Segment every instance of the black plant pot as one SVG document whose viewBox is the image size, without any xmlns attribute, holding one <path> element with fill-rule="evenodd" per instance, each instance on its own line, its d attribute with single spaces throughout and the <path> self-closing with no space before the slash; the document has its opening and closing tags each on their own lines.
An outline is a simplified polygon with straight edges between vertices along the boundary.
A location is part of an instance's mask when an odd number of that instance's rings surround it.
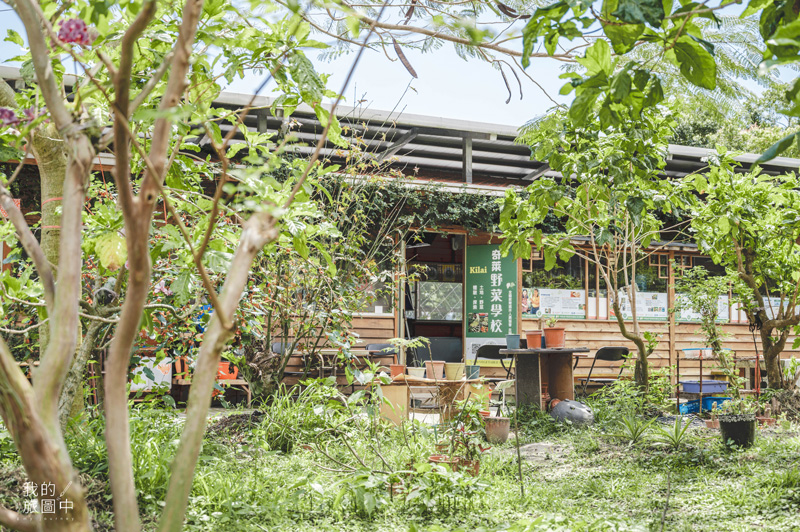
<svg viewBox="0 0 800 532">
<path fill-rule="evenodd" d="M 743 448 L 747 448 L 753 445 L 756 433 L 757 421 L 754 415 L 725 415 L 719 417 L 719 426 L 723 442 L 727 446 L 737 446 Z"/>
</svg>

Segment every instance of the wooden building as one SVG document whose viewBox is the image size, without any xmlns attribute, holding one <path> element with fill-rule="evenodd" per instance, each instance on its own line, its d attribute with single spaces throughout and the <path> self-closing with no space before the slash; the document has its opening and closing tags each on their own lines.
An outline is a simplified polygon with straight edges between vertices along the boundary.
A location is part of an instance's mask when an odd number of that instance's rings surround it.
<svg viewBox="0 0 800 532">
<path fill-rule="evenodd" d="M 439 190 L 501 197 L 508 187 L 522 187 L 540 177 L 559 177 L 545 164 L 531 159 L 529 147 L 515 143 L 517 127 L 480 123 L 340 106 L 337 111 L 346 136 L 359 139 L 359 151 L 409 177 L 408 186 L 422 186 L 433 181 L 442 185 Z M 406 267 L 424 267 L 426 275 L 411 287 L 398 282 L 393 300 L 377 303 L 356 318 L 353 324 L 363 343 L 384 343 L 388 338 L 412 336 L 461 339 L 463 358 L 472 360 L 475 346 L 493 333 L 470 332 L 470 313 L 467 305 L 479 302 L 466 289 L 471 250 L 499 243 L 499 234 L 470 232 L 456 225 L 432 231 L 422 231 L 421 241 L 405 245 Z M 534 307 L 559 316 L 560 324 L 567 328 L 567 345 L 586 346 L 593 351 L 602 346 L 627 345 L 608 309 L 608 300 L 591 265 L 577 257 L 548 273 L 535 255 L 529 260 L 515 260 L 514 292 L 505 301 L 504 314 L 513 314 L 502 330 L 495 333 L 494 341 L 503 338 L 507 332 L 521 332 L 538 328 L 538 319 L 529 311 Z M 674 366 L 683 349 L 703 346 L 697 323 L 669 311 L 675 304 L 674 278 L 668 266 L 671 260 L 686 268 L 701 264 L 712 267 L 692 244 L 673 244 L 654 254 L 643 275 L 640 293 L 650 299 L 641 315 L 643 328 L 661 335 L 659 344 L 650 361 L 657 367 Z M 294 133 L 305 145 L 295 148 L 299 155 L 308 155 L 323 129 L 312 110 L 301 106 L 291 117 L 269 113 L 270 98 L 258 97 L 244 121 L 245 127 L 260 132 Z M 719 315 L 730 338 L 725 343 L 743 357 L 754 356 L 761 346 L 749 329 L 747 319 L 740 310 L 729 304 Z M 665 176 L 676 180 L 703 167 L 710 150 L 670 145 Z M 763 166 L 765 173 L 777 174 L 800 169 L 800 160 L 779 157 Z M 217 103 L 224 108 L 240 109 L 250 102 L 250 95 L 223 93 Z M 320 155 L 335 163 L 348 157 L 347 151 L 328 142 Z M 13 84 L 22 82 L 18 70 L 0 66 L 0 75 Z M 682 361 L 682 375 L 696 378 L 699 368 L 697 361 Z M 585 375 L 592 360 L 582 360 L 576 371 L 578 379 Z M 108 170 L 111 160 L 98 158 L 96 169 Z M 198 138 L 195 142 L 211 155 L 208 139 Z M 755 161 L 756 154 L 737 157 L 743 164 Z M 23 212 L 37 211 L 39 206 L 23 204 Z M 498 369 L 487 363 L 483 373 L 496 373 Z M 788 347 L 782 356 L 787 357 L 798 354 Z M 705 364 L 706 376 L 713 372 L 713 364 Z M 237 132 L 233 142 L 241 142 L 241 134 Z M 222 124 L 223 135 L 231 126 Z"/>
</svg>

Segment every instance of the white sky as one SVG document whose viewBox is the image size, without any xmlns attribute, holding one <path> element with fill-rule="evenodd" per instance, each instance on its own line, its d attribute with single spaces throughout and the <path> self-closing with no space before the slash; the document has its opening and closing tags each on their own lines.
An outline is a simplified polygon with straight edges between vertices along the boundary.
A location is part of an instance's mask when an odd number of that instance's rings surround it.
<svg viewBox="0 0 800 532">
<path fill-rule="evenodd" d="M 523 97 L 520 101 L 519 89 L 512 74 L 506 71 L 513 93 L 511 101 L 505 105 L 508 93 L 499 71 L 484 62 L 476 60 L 465 61 L 456 55 L 452 45 L 447 44 L 438 50 L 424 54 L 409 50 L 406 55 L 419 77 L 415 81 L 399 61 L 392 61 L 381 52 L 366 50 L 346 92 L 344 104 L 364 106 L 372 110 L 395 110 L 407 113 L 516 126 L 520 126 L 530 119 L 547 111 L 553 104 L 531 81 L 521 76 Z M 355 56 L 355 51 L 332 62 L 324 62 L 317 58 L 318 50 L 312 49 L 306 52 L 316 65 L 319 72 L 331 74 L 328 85 L 331 90 L 339 91 Z M 565 81 L 557 78 L 561 71 L 557 60 L 533 60 L 528 70 L 529 74 L 546 88 L 551 95 L 558 98 L 558 91 Z M 0 24 L 0 41 L 4 38 L 9 27 L 25 36 L 22 24 L 13 11 L 4 11 Z M 229 89 L 235 92 L 251 93 L 262 81 L 258 76 L 250 76 L 244 80 L 236 80 Z M 6 66 L 19 66 L 7 61 L 20 53 L 18 47 L 12 43 L 0 42 L 0 63 Z M 521 43 L 508 43 L 512 47 L 521 47 Z M 560 97 L 560 102 L 568 102 L 564 97 Z M 262 94 L 269 95 L 269 87 Z"/>
</svg>

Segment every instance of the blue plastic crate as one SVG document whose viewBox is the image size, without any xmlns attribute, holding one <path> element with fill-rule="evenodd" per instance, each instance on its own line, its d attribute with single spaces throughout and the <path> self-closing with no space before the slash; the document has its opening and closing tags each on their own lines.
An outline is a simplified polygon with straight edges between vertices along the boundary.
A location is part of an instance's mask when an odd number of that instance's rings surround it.
<svg viewBox="0 0 800 532">
<path fill-rule="evenodd" d="M 702 389 L 703 393 L 718 393 L 726 391 L 728 383 L 725 381 L 711 380 L 704 380 L 702 383 Z M 687 393 L 700 393 L 700 381 L 689 380 L 687 381 L 680 381 L 683 387 L 683 391 Z"/>
<path fill-rule="evenodd" d="M 679 413 L 682 414 L 698 413 L 700 410 L 700 400 L 693 400 L 679 405 Z M 704 397 L 702 400 L 703 410 L 708 411 L 712 410 L 713 404 L 716 401 L 718 408 L 721 408 L 723 403 L 731 398 L 727 397 Z"/>
<path fill-rule="evenodd" d="M 730 401 L 732 399 L 729 397 L 704 397 L 702 399 L 703 411 L 711 411 L 714 403 L 717 402 L 717 409 L 722 408 L 723 403 L 726 401 Z"/>
</svg>

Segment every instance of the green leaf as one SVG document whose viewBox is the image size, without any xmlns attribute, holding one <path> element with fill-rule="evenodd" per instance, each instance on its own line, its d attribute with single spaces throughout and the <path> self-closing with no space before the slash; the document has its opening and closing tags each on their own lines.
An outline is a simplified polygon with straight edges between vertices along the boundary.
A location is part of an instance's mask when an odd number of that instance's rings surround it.
<svg viewBox="0 0 800 532">
<path fill-rule="evenodd" d="M 686 36 L 681 36 L 674 48 L 675 56 L 681 72 L 686 78 L 690 82 L 702 88 L 712 90 L 716 88 L 716 63 L 713 57 L 706 48 L 694 40 Z"/>
<path fill-rule="evenodd" d="M 663 19 L 665 15 L 663 4 L 661 0 L 619 0 L 618 9 L 611 14 L 624 22 L 632 24 L 648 23 L 655 28 L 660 28 Z"/>
<path fill-rule="evenodd" d="M 587 73 L 592 76 L 601 72 L 605 72 L 607 76 L 612 74 L 611 51 L 607 41 L 603 39 L 599 39 L 591 46 L 587 49 L 584 58 L 577 58 L 577 62 L 584 66 L 587 70 Z"/>
<path fill-rule="evenodd" d="M 622 54 L 629 52 L 639 39 L 646 27 L 642 24 L 631 24 L 617 25 L 604 23 L 603 26 L 605 34 L 611 42 L 615 53 Z"/>
<path fill-rule="evenodd" d="M 570 118 L 578 125 L 584 125 L 589 114 L 592 110 L 599 93 L 596 89 L 583 89 L 578 95 L 572 103 L 570 107 L 569 114 Z"/>
<path fill-rule="evenodd" d="M 790 147 L 797 136 L 797 132 L 796 132 L 786 136 L 774 144 L 761 155 L 753 164 L 753 166 L 772 160 Z"/>
<path fill-rule="evenodd" d="M 644 104 L 647 107 L 651 107 L 656 105 L 664 100 L 664 95 L 662 86 L 660 81 L 658 78 L 654 78 L 647 92 L 645 97 Z"/>
<path fill-rule="evenodd" d="M 20 46 L 24 46 L 24 41 L 20 34 L 12 29 L 7 29 L 7 36 L 4 40 L 4 42 L 11 42 Z"/>
<path fill-rule="evenodd" d="M 176 279 L 171 283 L 170 288 L 175 295 L 177 302 L 181 305 L 185 305 L 193 294 L 193 281 L 191 272 L 187 270 L 183 270 L 178 274 Z"/>
<path fill-rule="evenodd" d="M 719 228 L 723 235 L 729 234 L 731 228 L 729 219 L 724 216 L 717 218 L 717 227 Z"/>
<path fill-rule="evenodd" d="M 602 7 L 603 21 L 601 22 L 604 32 L 611 42 L 615 53 L 620 54 L 624 54 L 631 50 L 643 32 L 645 27 L 643 24 L 618 24 L 619 20 L 611 14 L 617 10 L 619 0 L 605 0 Z"/>
<path fill-rule="evenodd" d="M 127 261 L 127 248 L 125 239 L 117 233 L 107 233 L 97 238 L 95 242 L 95 252 L 99 259 L 102 266 L 107 269 L 113 271 L 117 270 Z"/>
<path fill-rule="evenodd" d="M 611 83 L 611 94 L 614 101 L 619 102 L 625 100 L 629 95 L 631 90 L 632 80 L 630 74 L 624 70 L 617 73 L 614 77 Z"/>
<path fill-rule="evenodd" d="M 293 243 L 295 251 L 302 257 L 307 260 L 309 255 L 309 250 L 305 233 L 299 233 L 293 237 Z"/>
</svg>

